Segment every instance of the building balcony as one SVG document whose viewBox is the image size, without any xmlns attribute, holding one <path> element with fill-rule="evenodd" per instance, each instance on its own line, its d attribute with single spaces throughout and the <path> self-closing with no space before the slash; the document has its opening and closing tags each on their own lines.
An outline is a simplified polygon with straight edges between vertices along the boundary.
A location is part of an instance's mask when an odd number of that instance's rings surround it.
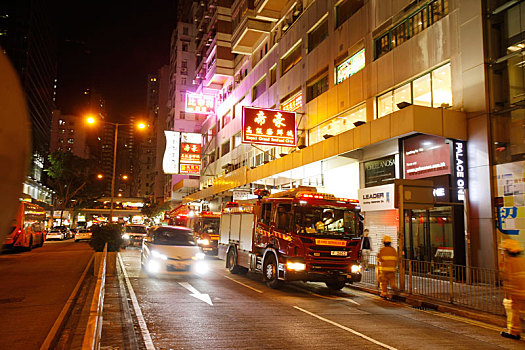
<svg viewBox="0 0 525 350">
<path fill-rule="evenodd" d="M 229 78 L 233 76 L 233 67 L 230 67 L 232 62 L 229 60 L 223 59 L 215 59 L 209 63 L 207 72 L 204 80 L 203 85 L 209 88 L 221 89 L 224 84 Z"/>
<path fill-rule="evenodd" d="M 255 6 L 256 18 L 260 19 L 272 21 L 278 21 L 281 17 L 281 13 L 286 7 L 288 1 L 278 0 L 255 0 Z"/>
<path fill-rule="evenodd" d="M 238 54 L 251 55 L 255 45 L 259 43 L 264 36 L 268 36 L 270 34 L 271 26 L 271 22 L 260 20 L 246 15 L 234 30 L 232 37 L 232 52 Z"/>
</svg>

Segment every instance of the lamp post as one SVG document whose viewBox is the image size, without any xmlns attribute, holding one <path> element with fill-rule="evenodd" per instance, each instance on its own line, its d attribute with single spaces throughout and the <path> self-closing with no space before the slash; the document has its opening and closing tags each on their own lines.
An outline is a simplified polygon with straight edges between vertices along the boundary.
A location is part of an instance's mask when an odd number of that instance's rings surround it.
<svg viewBox="0 0 525 350">
<path fill-rule="evenodd" d="M 147 125 L 141 122 L 137 123 L 116 123 L 105 121 L 100 121 L 106 124 L 113 125 L 115 129 L 114 136 L 113 162 L 112 171 L 111 187 L 110 206 L 110 215 L 109 222 L 112 223 L 114 206 L 114 194 L 115 182 L 116 162 L 117 152 L 118 136 L 118 132 L 119 126 L 129 126 L 136 125 L 140 129 L 145 129 Z M 86 118 L 86 122 L 91 125 L 97 123 L 97 120 L 93 116 L 89 116 Z"/>
</svg>

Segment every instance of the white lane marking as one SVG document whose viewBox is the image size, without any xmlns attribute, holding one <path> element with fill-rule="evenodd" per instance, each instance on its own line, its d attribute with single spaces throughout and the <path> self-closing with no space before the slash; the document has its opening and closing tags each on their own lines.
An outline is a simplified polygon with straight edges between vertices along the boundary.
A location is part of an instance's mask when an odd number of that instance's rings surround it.
<svg viewBox="0 0 525 350">
<path fill-rule="evenodd" d="M 223 277 L 227 278 L 228 279 L 245 287 L 262 294 L 264 292 L 248 285 L 238 281 L 232 278 L 225 275 Z"/>
<path fill-rule="evenodd" d="M 135 294 L 127 273 L 122 259 L 120 253 L 118 253 L 119 262 L 121 266 L 132 302 L 133 308 L 138 321 L 140 330 L 147 350 L 155 350 L 147 325 L 143 316 Z"/>
<path fill-rule="evenodd" d="M 208 294 L 202 294 L 187 282 L 179 282 L 177 283 L 194 294 L 189 294 L 192 296 L 200 300 L 205 302 L 210 305 L 213 306 L 211 299 Z"/>
<path fill-rule="evenodd" d="M 340 298 L 338 299 L 343 300 L 360 306 L 360 304 L 352 299 L 348 298 Z"/>
<path fill-rule="evenodd" d="M 361 333 L 350 328 L 337 323 L 333 321 L 327 319 L 308 311 L 297 306 L 294 306 L 294 308 L 305 313 L 317 318 L 323 321 L 333 325 L 351 333 L 356 335 L 373 343 L 387 349 L 393 350 L 397 350 L 397 348 L 388 345 L 376 340 Z"/>
<path fill-rule="evenodd" d="M 339 301 L 337 300 L 347 301 L 351 303 L 353 303 L 360 306 L 361 305 L 357 302 L 351 299 L 347 298 L 330 296 L 326 296 L 315 293 L 306 289 L 301 288 L 296 286 L 288 285 L 288 287 L 302 292 L 305 292 L 311 295 L 325 299 Z"/>
</svg>

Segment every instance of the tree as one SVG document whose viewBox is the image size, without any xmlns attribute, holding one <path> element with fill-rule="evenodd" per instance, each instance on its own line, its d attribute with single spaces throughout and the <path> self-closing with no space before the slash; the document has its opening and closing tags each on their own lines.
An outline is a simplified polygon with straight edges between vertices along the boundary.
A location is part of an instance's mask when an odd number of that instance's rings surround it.
<svg viewBox="0 0 525 350">
<path fill-rule="evenodd" d="M 96 196 L 95 192 L 98 186 L 94 184 L 95 174 L 92 161 L 73 155 L 71 151 L 63 151 L 57 150 L 49 155 L 49 167 L 45 169 L 50 179 L 50 185 L 56 193 L 56 206 L 61 210 L 60 221 L 62 222 L 63 213 L 64 209 L 81 205 Z"/>
<path fill-rule="evenodd" d="M 156 203 L 150 203 L 146 204 L 142 207 L 141 212 L 145 217 L 151 218 L 155 217 L 162 213 L 163 211 L 167 211 L 171 209 L 170 203 L 168 201 L 160 204 Z"/>
</svg>

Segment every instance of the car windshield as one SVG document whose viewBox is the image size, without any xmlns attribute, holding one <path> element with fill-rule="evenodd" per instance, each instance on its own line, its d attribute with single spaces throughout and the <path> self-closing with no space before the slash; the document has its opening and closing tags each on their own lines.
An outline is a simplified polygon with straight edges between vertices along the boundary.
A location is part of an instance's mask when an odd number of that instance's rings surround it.
<svg viewBox="0 0 525 350">
<path fill-rule="evenodd" d="M 81 229 L 77 231 L 79 232 L 77 233 L 88 233 L 92 231 L 85 229 Z"/>
<path fill-rule="evenodd" d="M 165 245 L 188 246 L 194 246 L 197 244 L 194 240 L 193 235 L 191 230 L 178 229 L 172 228 L 159 228 L 154 231 L 153 236 L 153 244 Z"/>
<path fill-rule="evenodd" d="M 125 226 L 125 232 L 128 233 L 135 233 L 146 234 L 147 232 L 145 227 L 143 226 L 135 225 Z"/>
<path fill-rule="evenodd" d="M 356 227 L 357 213 L 350 209 L 330 207 L 313 207 L 297 205 L 295 208 L 295 222 L 297 233 L 303 235 L 322 237 L 327 237 L 350 238 L 356 236 L 355 227 Z"/>
</svg>

